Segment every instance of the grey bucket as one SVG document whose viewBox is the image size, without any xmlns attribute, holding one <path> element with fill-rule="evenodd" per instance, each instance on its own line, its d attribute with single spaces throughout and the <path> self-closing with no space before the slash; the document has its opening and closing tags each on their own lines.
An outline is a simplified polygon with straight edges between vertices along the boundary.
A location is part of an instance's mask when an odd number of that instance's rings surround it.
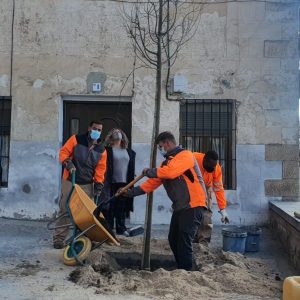
<svg viewBox="0 0 300 300">
<path fill-rule="evenodd" d="M 245 250 L 247 252 L 255 252 L 259 251 L 260 245 L 260 236 L 262 232 L 261 228 L 258 227 L 254 225 L 255 226 L 245 226 L 239 227 L 243 230 L 247 232 L 247 236 Z"/>
<path fill-rule="evenodd" d="M 235 252 L 239 252 L 243 254 L 245 253 L 246 242 L 247 236 L 247 231 L 239 227 L 235 226 L 231 227 L 225 228 L 222 229 L 223 243 L 223 250 L 226 251 Z"/>
</svg>

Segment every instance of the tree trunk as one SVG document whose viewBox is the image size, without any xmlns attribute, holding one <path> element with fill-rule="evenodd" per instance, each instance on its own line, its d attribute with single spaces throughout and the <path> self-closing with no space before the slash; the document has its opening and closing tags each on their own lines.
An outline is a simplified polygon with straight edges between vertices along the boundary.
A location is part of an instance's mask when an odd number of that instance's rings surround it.
<svg viewBox="0 0 300 300">
<path fill-rule="evenodd" d="M 159 0 L 158 40 L 157 47 L 157 56 L 156 79 L 155 106 L 154 113 L 153 127 L 151 145 L 151 151 L 150 168 L 156 168 L 157 149 L 157 145 L 155 143 L 156 138 L 159 133 L 160 117 L 161 95 L 161 83 L 162 61 L 162 43 L 161 38 L 162 26 L 163 4 L 163 0 Z M 153 193 L 149 193 L 147 196 L 147 202 L 145 220 L 145 229 L 143 241 L 143 248 L 142 257 L 141 268 L 144 269 L 150 270 L 151 267 L 150 262 L 150 258 L 151 254 L 150 250 L 151 232 L 152 219 L 153 197 Z"/>
</svg>

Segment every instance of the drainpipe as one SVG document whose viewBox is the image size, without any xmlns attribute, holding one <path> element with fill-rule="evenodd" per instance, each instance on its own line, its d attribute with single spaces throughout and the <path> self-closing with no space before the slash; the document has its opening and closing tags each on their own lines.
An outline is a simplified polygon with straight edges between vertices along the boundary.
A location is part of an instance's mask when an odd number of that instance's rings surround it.
<svg viewBox="0 0 300 300">
<path fill-rule="evenodd" d="M 14 29 L 15 11 L 15 0 L 13 0 L 12 14 L 11 31 L 11 43 L 10 60 L 10 90 L 9 95 L 10 93 L 10 98 L 12 98 L 12 85 L 13 67 L 13 61 L 14 43 Z"/>
</svg>

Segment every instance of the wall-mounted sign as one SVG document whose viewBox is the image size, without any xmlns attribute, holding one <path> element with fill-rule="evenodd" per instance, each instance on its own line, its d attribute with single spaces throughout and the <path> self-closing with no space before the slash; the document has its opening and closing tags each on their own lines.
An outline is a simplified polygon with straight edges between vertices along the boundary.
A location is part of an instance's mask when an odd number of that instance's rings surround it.
<svg viewBox="0 0 300 300">
<path fill-rule="evenodd" d="M 95 92 L 101 92 L 101 83 L 93 83 L 92 87 L 92 91 Z"/>
</svg>

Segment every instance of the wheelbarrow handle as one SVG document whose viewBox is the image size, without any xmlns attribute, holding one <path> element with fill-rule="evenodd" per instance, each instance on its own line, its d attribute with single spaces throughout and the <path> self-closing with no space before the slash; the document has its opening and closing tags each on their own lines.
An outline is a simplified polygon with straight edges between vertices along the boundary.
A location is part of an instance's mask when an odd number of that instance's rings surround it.
<svg viewBox="0 0 300 300">
<path fill-rule="evenodd" d="M 132 187 L 140 180 L 145 176 L 142 174 L 138 176 L 132 181 L 118 191 L 115 195 L 115 197 L 117 197 L 124 193 L 124 192 Z"/>
<path fill-rule="evenodd" d="M 72 187 L 76 186 L 75 185 L 75 175 L 76 171 L 72 171 L 71 176 Z"/>
</svg>

